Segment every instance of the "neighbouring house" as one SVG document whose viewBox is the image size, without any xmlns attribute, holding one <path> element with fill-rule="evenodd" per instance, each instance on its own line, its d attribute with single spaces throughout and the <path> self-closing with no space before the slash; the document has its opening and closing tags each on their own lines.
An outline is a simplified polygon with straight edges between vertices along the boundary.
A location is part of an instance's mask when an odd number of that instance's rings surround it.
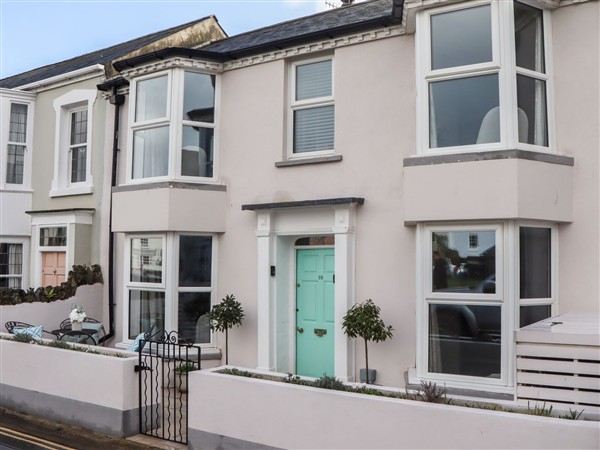
<svg viewBox="0 0 600 450">
<path fill-rule="evenodd" d="M 351 305 L 371 297 L 381 308 L 384 321 L 394 327 L 394 338 L 370 347 L 370 365 L 377 370 L 377 383 L 401 388 L 430 380 L 465 394 L 514 398 L 516 386 L 516 330 L 557 314 L 574 313 L 595 317 L 600 313 L 598 281 L 600 270 L 599 140 L 600 106 L 600 2 L 547 0 L 420 1 L 372 0 L 267 27 L 202 45 L 184 42 L 110 56 L 111 68 L 102 68 L 80 86 L 90 97 L 71 99 L 74 82 L 55 91 L 17 88 L 25 82 L 2 82 L 21 103 L 34 102 L 32 230 L 59 226 L 51 220 L 56 209 L 62 223 L 86 224 L 86 254 L 114 265 L 115 346 L 125 348 L 142 332 L 174 329 L 200 346 L 205 357 L 221 359 L 222 336 L 210 332 L 205 313 L 226 294 L 235 294 L 246 311 L 245 325 L 230 332 L 230 362 L 238 366 L 317 377 L 325 373 L 347 381 L 358 380 L 364 352 L 343 334 L 341 320 Z M 88 160 L 117 170 L 114 179 L 100 167 L 87 172 L 103 189 L 90 189 L 84 179 L 79 196 L 53 197 L 69 191 L 75 155 L 54 136 L 55 147 L 42 151 L 43 119 L 62 111 L 64 105 L 94 104 L 98 146 Z M 39 258 L 41 237 L 36 230 L 30 243 L 32 259 Z M 20 146 L 25 138 L 12 133 L 6 146 L 3 133 L 3 151 Z M 42 268 L 31 263 L 33 280 Z M 109 257 L 109 230 L 114 237 Z M 23 224 L 23 246 L 29 241 Z M 79 242 L 68 234 L 64 242 Z"/>
<path fill-rule="evenodd" d="M 226 37 L 214 15 L 55 64 L 43 67 L 0 80 L 2 118 L 0 188 L 0 287 L 21 288 L 58 285 L 65 280 L 69 270 L 75 264 L 100 264 L 104 271 L 109 271 L 109 209 L 102 207 L 110 197 L 111 153 L 105 153 L 106 142 L 112 143 L 111 137 L 112 117 L 107 116 L 107 103 L 96 88 L 97 84 L 113 74 L 111 60 L 126 55 L 132 57 L 141 51 L 145 52 L 171 45 L 195 45 Z"/>
</svg>

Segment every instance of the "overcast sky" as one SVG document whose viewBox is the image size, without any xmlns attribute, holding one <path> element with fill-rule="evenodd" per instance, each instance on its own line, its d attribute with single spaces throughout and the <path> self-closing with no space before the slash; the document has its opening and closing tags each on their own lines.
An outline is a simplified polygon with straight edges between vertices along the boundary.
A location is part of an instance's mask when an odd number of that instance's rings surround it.
<svg viewBox="0 0 600 450">
<path fill-rule="evenodd" d="M 230 36 L 261 27 L 322 11 L 328 8 L 324 0 L 144 0 L 0 0 L 0 79 L 46 65 L 58 62 L 135 38 L 211 15 L 215 15 L 224 29 Z M 340 0 L 328 0 L 329 4 L 340 5 Z"/>
</svg>

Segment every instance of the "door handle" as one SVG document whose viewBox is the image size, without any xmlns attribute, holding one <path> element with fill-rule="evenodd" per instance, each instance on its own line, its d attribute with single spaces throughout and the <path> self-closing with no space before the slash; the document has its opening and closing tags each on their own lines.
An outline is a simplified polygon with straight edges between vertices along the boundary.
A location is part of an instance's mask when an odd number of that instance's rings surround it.
<svg viewBox="0 0 600 450">
<path fill-rule="evenodd" d="M 302 333 L 304 332 L 304 329 L 301 327 L 297 327 L 297 332 Z"/>
</svg>

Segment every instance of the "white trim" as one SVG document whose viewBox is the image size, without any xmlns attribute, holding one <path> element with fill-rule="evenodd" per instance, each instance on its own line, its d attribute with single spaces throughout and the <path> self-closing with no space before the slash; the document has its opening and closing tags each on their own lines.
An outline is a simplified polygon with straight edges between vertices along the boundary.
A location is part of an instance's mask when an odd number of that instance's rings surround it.
<svg viewBox="0 0 600 450">
<path fill-rule="evenodd" d="M 80 81 L 98 76 L 104 74 L 104 65 L 100 64 L 96 64 L 94 65 L 82 68 L 38 81 L 15 87 L 14 89 L 27 90 L 35 90 L 39 91 L 44 90 L 41 88 L 48 88 L 52 85 L 62 85 L 76 81 Z M 59 86 L 51 86 L 55 88 Z"/>
<path fill-rule="evenodd" d="M 49 195 L 51 197 L 88 194 L 93 193 L 93 183 L 91 162 L 93 158 L 93 122 L 94 118 L 93 111 L 97 95 L 97 90 L 75 89 L 55 99 L 53 105 L 56 114 L 55 131 L 54 174 Z M 70 142 L 71 112 L 87 108 L 86 180 L 75 184 L 70 182 Z"/>
<path fill-rule="evenodd" d="M 1 89 L 0 96 L 1 101 L 0 106 L 1 110 L 0 115 L 3 123 L 0 124 L 0 128 L 2 132 L 0 143 L 0 180 L 0 190 L 6 192 L 10 191 L 17 192 L 31 192 L 33 144 L 35 106 L 35 94 L 31 94 L 21 93 L 5 89 Z M 18 145 L 25 147 L 24 153 L 23 172 L 23 181 L 21 184 L 11 183 L 7 183 L 8 144 Z M 25 105 L 27 109 L 26 137 L 23 143 L 9 141 L 9 137 L 11 110 L 13 104 Z"/>
</svg>

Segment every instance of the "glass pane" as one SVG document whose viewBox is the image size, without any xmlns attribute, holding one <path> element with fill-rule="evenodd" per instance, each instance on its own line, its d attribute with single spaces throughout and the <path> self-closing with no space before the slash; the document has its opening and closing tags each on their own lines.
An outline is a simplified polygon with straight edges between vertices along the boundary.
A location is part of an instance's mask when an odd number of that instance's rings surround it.
<svg viewBox="0 0 600 450">
<path fill-rule="evenodd" d="M 522 75 L 517 75 L 517 92 L 518 114 L 519 142 L 543 146 L 548 146 L 547 114 L 546 95 L 546 85 L 545 81 L 536 79 Z"/>
<path fill-rule="evenodd" d="M 85 143 L 87 142 L 87 110 L 83 110 L 71 113 L 71 131 L 70 144 L 75 145 Z"/>
<path fill-rule="evenodd" d="M 179 265 L 179 286 L 186 287 L 211 287 L 211 281 L 212 245 L 212 238 L 204 236 L 180 236 Z"/>
<path fill-rule="evenodd" d="M 24 161 L 25 151 L 25 146 L 8 144 L 7 147 L 7 163 L 6 182 L 12 184 L 23 184 Z"/>
<path fill-rule="evenodd" d="M 332 96 L 332 60 L 324 61 L 301 65 L 296 66 L 296 100 L 302 100 Z"/>
<path fill-rule="evenodd" d="M 531 305 L 527 306 L 521 306 L 519 309 L 520 316 L 519 317 L 519 327 L 521 328 L 534 323 L 551 317 L 551 305 Z"/>
<path fill-rule="evenodd" d="M 429 308 L 429 353 L 428 358 L 429 372 L 493 378 L 500 378 L 501 374 L 501 306 L 489 306 L 453 304 L 431 304 Z"/>
<path fill-rule="evenodd" d="M 322 236 L 312 236 L 308 237 L 300 238 L 295 241 L 295 246 L 331 246 L 335 245 L 335 235 L 324 235 Z"/>
<path fill-rule="evenodd" d="M 434 82 L 429 84 L 429 103 L 430 147 L 434 148 L 467 145 L 482 143 L 500 142 L 500 124 L 498 74 L 487 75 Z"/>
<path fill-rule="evenodd" d="M 26 134 L 27 112 L 28 108 L 27 105 L 12 103 L 11 106 L 10 118 L 9 131 L 9 141 L 13 142 L 26 143 Z"/>
<path fill-rule="evenodd" d="M 0 246 L 0 275 L 22 275 L 22 265 L 23 261 L 22 254 L 22 244 L 14 244 L 2 243 Z M 20 278 L 15 278 L 20 284 Z M 11 286 L 8 282 L 8 287 L 18 287 L 16 286 Z M 7 280 L 10 278 L 2 278 L 2 280 Z"/>
<path fill-rule="evenodd" d="M 211 306 L 211 296 L 210 292 L 194 293 L 179 293 L 178 320 L 178 332 L 183 338 L 192 340 L 196 343 L 210 343 L 210 330 L 208 316 Z"/>
<path fill-rule="evenodd" d="M 294 153 L 302 153 L 315 151 L 330 150 L 334 149 L 334 106 L 325 106 L 323 107 L 311 108 L 294 111 Z"/>
<path fill-rule="evenodd" d="M 136 90 L 135 121 L 137 122 L 161 118 L 165 118 L 167 114 L 167 101 L 168 77 L 165 75 L 158 77 L 149 79 L 138 82 Z"/>
<path fill-rule="evenodd" d="M 132 238 L 131 243 L 130 268 L 130 281 L 134 282 L 149 283 L 162 283 L 162 238 Z"/>
<path fill-rule="evenodd" d="M 71 148 L 71 183 L 82 182 L 86 181 L 86 169 L 87 149 L 84 145 L 84 147 Z"/>
<path fill-rule="evenodd" d="M 519 247 L 520 251 L 519 265 L 520 275 L 520 299 L 539 298 L 551 298 L 551 229 L 547 228 L 525 227 L 520 227 Z"/>
<path fill-rule="evenodd" d="M 214 123 L 214 107 L 215 85 L 216 76 L 212 75 L 189 72 L 185 72 L 184 79 L 184 95 L 183 116 L 184 120 L 189 120 L 197 122 L 203 122 Z"/>
<path fill-rule="evenodd" d="M 67 235 L 67 231 L 66 227 L 49 227 L 45 228 L 40 228 L 40 246 L 66 246 Z"/>
<path fill-rule="evenodd" d="M 495 248 L 496 240 L 494 231 L 453 231 L 449 232 L 436 232 L 432 233 L 433 252 L 432 257 L 432 286 L 433 292 L 470 293 L 487 293 L 492 294 L 496 292 L 495 266 L 496 262 Z M 473 248 L 468 245 L 477 234 L 478 247 Z"/>
<path fill-rule="evenodd" d="M 169 126 L 137 131 L 134 132 L 132 174 L 132 178 L 143 178 L 164 176 L 168 175 L 169 144 Z"/>
<path fill-rule="evenodd" d="M 431 65 L 433 70 L 493 61 L 492 48 L 491 11 L 490 5 L 478 7 L 438 14 L 431 16 Z"/>
<path fill-rule="evenodd" d="M 212 177 L 213 173 L 213 149 L 214 129 L 210 128 L 183 126 L 181 165 L 181 175 L 185 176 L 208 177 Z"/>
<path fill-rule="evenodd" d="M 545 73 L 544 44 L 543 15 L 541 10 L 515 1 L 514 6 L 515 40 L 516 58 L 517 66 L 539 72 Z"/>
<path fill-rule="evenodd" d="M 141 332 L 153 334 L 164 329 L 165 303 L 165 297 L 164 292 L 160 292 L 136 290 L 130 290 L 129 301 L 129 339 L 135 339 Z"/>
</svg>

